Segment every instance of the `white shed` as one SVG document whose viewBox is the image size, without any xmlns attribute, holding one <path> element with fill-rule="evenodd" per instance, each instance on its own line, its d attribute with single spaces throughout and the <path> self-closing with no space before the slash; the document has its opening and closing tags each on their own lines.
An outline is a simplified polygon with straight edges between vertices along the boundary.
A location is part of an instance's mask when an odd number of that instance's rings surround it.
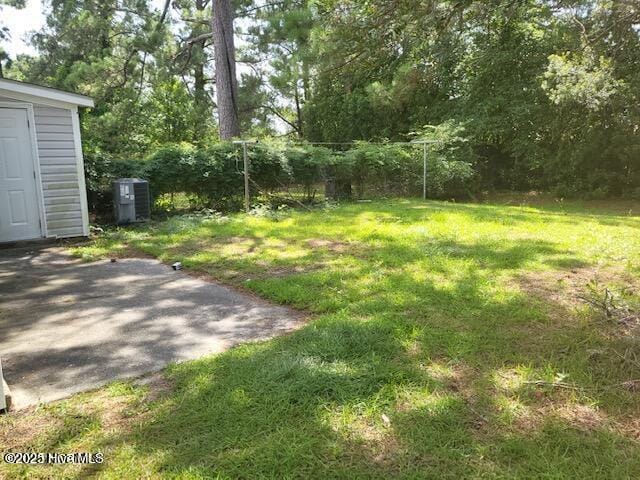
<svg viewBox="0 0 640 480">
<path fill-rule="evenodd" d="M 45 238 L 59 238 L 89 235 L 89 225 L 80 129 L 77 107 L 94 107 L 92 98 L 59 90 L 0 78 L 0 243 Z"/>
</svg>

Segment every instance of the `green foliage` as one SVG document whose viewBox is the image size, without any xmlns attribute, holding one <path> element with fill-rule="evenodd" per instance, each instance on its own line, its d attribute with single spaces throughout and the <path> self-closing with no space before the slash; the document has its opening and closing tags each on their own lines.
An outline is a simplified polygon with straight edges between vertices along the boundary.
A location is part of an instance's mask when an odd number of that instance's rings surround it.
<svg viewBox="0 0 640 480">
<path fill-rule="evenodd" d="M 313 141 L 337 141 L 384 138 L 399 140 L 423 124 L 440 124 L 452 118 L 466 125 L 470 148 L 477 159 L 477 181 L 487 189 L 556 189 L 570 195 L 593 196 L 634 195 L 640 187 L 640 129 L 640 38 L 638 27 L 640 12 L 632 2 L 579 0 L 559 10 L 557 2 L 536 0 L 483 2 L 418 2 L 403 0 L 390 4 L 386 1 L 326 0 L 318 3 L 322 25 L 313 34 L 320 64 L 313 97 L 305 108 L 306 131 Z"/>
<path fill-rule="evenodd" d="M 559 6 L 556 0 L 431 1 L 289 0 L 258 5 L 246 0 L 235 2 L 238 33 L 244 38 L 237 59 L 252 66 L 241 73 L 237 111 L 245 137 L 268 138 L 276 135 L 314 142 L 407 141 L 425 125 L 465 125 L 465 142 L 457 158 L 432 147 L 430 196 L 459 196 L 471 184 L 483 189 L 550 190 L 562 195 L 593 197 L 634 196 L 640 191 L 640 12 L 633 1 L 577 0 Z M 8 76 L 92 95 L 97 107 L 83 113 L 82 126 L 87 154 L 108 154 L 114 158 L 145 158 L 165 144 L 187 142 L 205 150 L 216 141 L 209 34 L 210 2 L 172 1 L 166 17 L 147 0 L 111 2 L 52 0 L 46 27 L 31 37 L 38 55 L 10 59 L 0 50 Z M 323 175 L 353 184 L 357 196 L 364 187 L 383 192 L 416 193 L 416 161 L 410 151 L 389 146 L 373 150 L 360 144 L 352 153 L 324 156 L 282 147 L 252 147 L 256 171 L 270 190 L 293 178 L 302 179 L 308 196 L 313 196 L 315 178 Z M 203 170 L 214 178 L 223 166 L 216 162 Z M 3 4 L 23 5 L 23 1 L 4 0 Z M 351 184 L 343 183 L 347 195 Z M 0 29 L 0 42 L 7 33 Z"/>
<path fill-rule="evenodd" d="M 229 143 L 219 143 L 208 147 L 198 148 L 188 144 L 171 145 L 160 148 L 146 159 L 145 176 L 149 179 L 152 190 L 156 195 L 171 193 L 185 193 L 197 196 L 205 203 L 215 208 L 226 208 L 239 205 L 244 191 L 243 166 L 240 146 Z M 250 146 L 250 178 L 259 179 L 261 187 L 275 189 L 288 179 L 291 174 L 284 151 L 279 147 L 262 144 Z"/>
<path fill-rule="evenodd" d="M 7 73 L 10 77 L 89 95 L 95 99 L 96 107 L 83 113 L 82 123 L 84 146 L 88 153 L 101 152 L 120 157 L 143 157 L 163 143 L 185 141 L 204 145 L 215 132 L 213 106 L 205 87 L 209 73 L 203 68 L 206 61 L 201 42 L 187 48 L 171 28 L 171 11 L 165 16 L 147 0 L 128 0 L 109 2 L 54 0 L 47 14 L 47 26 L 32 35 L 30 44 L 39 52 L 37 56 L 21 56 Z M 197 81 L 188 78 L 185 74 L 196 62 L 199 67 Z M 203 27 L 199 26 L 193 33 L 200 34 Z"/>
<path fill-rule="evenodd" d="M 256 10 L 256 16 L 248 29 L 248 44 L 242 53 L 254 63 L 261 63 L 269 66 L 258 76 L 252 79 L 261 85 L 262 95 L 253 94 L 253 116 L 259 118 L 265 115 L 284 124 L 287 131 L 299 138 L 305 137 L 302 109 L 311 96 L 311 67 L 314 57 L 311 47 L 310 37 L 318 19 L 314 12 L 313 3 L 306 0 L 286 0 L 282 1 L 267 3 Z"/>
<path fill-rule="evenodd" d="M 112 181 L 117 178 L 138 177 L 143 176 L 145 163 L 138 159 L 128 159 L 114 158 L 110 155 L 100 152 L 90 152 L 84 156 L 84 166 L 89 209 L 93 212 L 100 215 L 104 215 L 110 213 L 112 200 L 111 185 Z"/>
<path fill-rule="evenodd" d="M 328 176 L 328 170 L 335 164 L 334 160 L 335 156 L 331 150 L 323 147 L 315 147 L 306 145 L 288 147 L 286 151 L 286 155 L 292 177 L 304 187 L 307 199 L 311 199 L 314 195 L 316 185 Z"/>
<path fill-rule="evenodd" d="M 12 67 L 12 60 L 1 44 L 3 42 L 11 39 L 11 33 L 8 27 L 3 24 L 2 20 L 0 20 L 0 78 L 4 78 L 4 69 Z M 8 6 L 17 9 L 23 9 L 26 5 L 26 0 L 0 0 L 0 14 L 2 14 L 3 6 Z"/>
<path fill-rule="evenodd" d="M 616 78 L 613 69 L 613 62 L 609 59 L 602 57 L 595 59 L 593 52 L 589 51 L 583 53 L 578 59 L 567 55 L 550 55 L 549 64 L 545 73 L 542 87 L 547 93 L 551 101 L 558 105 L 563 104 L 571 104 L 583 106 L 590 110 L 597 111 L 607 106 L 615 95 L 624 87 L 624 82 Z"/>
<path fill-rule="evenodd" d="M 144 175 L 149 180 L 152 192 L 156 195 L 182 193 L 193 195 L 212 206 L 220 208 L 228 207 L 233 201 L 234 196 L 240 195 L 242 191 L 242 173 L 235 168 L 238 157 L 237 147 L 229 144 L 219 144 L 211 147 L 199 149 L 189 144 L 177 144 L 162 147 L 148 157 L 145 161 Z"/>
<path fill-rule="evenodd" d="M 363 198 L 374 196 L 421 196 L 423 185 L 424 144 L 380 143 L 357 142 L 354 147 L 344 153 L 340 172 L 337 176 L 353 183 L 356 197 Z M 453 121 L 447 121 L 439 125 L 424 127 L 421 131 L 413 133 L 417 142 L 427 142 L 427 171 L 426 184 L 428 198 L 466 198 L 475 187 L 475 158 L 466 133 L 465 127 Z"/>
<path fill-rule="evenodd" d="M 637 88 L 630 88 L 632 84 L 639 85 L 640 77 L 637 71 L 633 76 L 620 77 L 621 72 L 612 58 L 598 57 L 593 49 L 589 48 L 579 54 L 551 56 L 548 70 L 544 73 L 543 88 L 555 106 L 555 117 L 550 120 L 550 138 L 554 147 L 548 150 L 545 174 L 548 184 L 552 186 L 558 195 L 567 196 L 583 195 L 589 198 L 604 198 L 623 195 L 633 197 L 637 194 L 640 183 L 640 141 L 638 127 L 640 120 L 640 99 Z M 640 48 L 640 42 L 636 39 L 634 48 Z M 636 61 L 640 61 L 640 55 L 636 55 Z"/>
<path fill-rule="evenodd" d="M 423 150 L 421 145 L 357 143 L 346 151 L 336 152 L 324 147 L 306 144 L 292 145 L 276 142 L 262 142 L 247 145 L 250 167 L 250 187 L 253 195 L 275 192 L 291 185 L 302 186 L 305 201 L 311 202 L 326 181 L 340 185 L 341 193 L 335 195 L 344 198 L 369 198 L 383 196 L 419 196 L 422 191 Z M 221 209 L 233 209 L 241 206 L 244 189 L 242 146 L 226 142 L 200 147 L 188 143 L 170 144 L 160 147 L 144 159 L 115 159 L 102 153 L 87 155 L 86 168 L 88 188 L 95 198 L 94 209 L 107 209 L 107 205 L 96 205 L 101 199 L 109 204 L 108 192 L 113 179 L 121 177 L 142 177 L 149 180 L 152 193 L 155 199 L 166 195 L 185 194 L 195 200 L 194 204 Z M 473 186 L 474 171 L 472 158 L 466 146 L 462 127 L 449 122 L 420 135 L 434 142 L 429 148 L 427 185 L 429 196 L 436 198 L 466 197 Z"/>
<path fill-rule="evenodd" d="M 203 115 L 198 115 L 195 100 L 183 82 L 174 78 L 155 85 L 143 104 L 143 110 L 146 115 L 146 122 L 145 135 L 153 146 L 183 141 L 190 142 L 203 142 L 207 134 L 212 134 L 214 129 L 213 120 L 211 115 L 199 118 Z"/>
<path fill-rule="evenodd" d="M 464 197 L 477 187 L 476 183 L 477 177 L 476 161 L 475 153 L 470 142 L 466 126 L 453 120 L 448 120 L 438 125 L 425 127 L 416 133 L 417 139 L 428 142 L 427 181 L 427 193 L 430 198 L 439 198 Z"/>
<path fill-rule="evenodd" d="M 179 192 L 192 193 L 191 189 L 186 187 L 192 183 L 189 177 L 191 173 L 192 167 L 195 163 L 194 156 L 195 148 L 187 144 L 177 144 L 162 147 L 152 154 L 146 159 L 144 173 L 145 177 L 151 181 L 152 188 L 155 195 L 161 195 L 167 193 L 174 193 Z"/>
<path fill-rule="evenodd" d="M 392 144 L 381 145 L 358 142 L 355 147 L 344 154 L 344 160 L 351 168 L 351 178 L 355 188 L 355 192 L 358 197 L 364 198 L 366 190 L 372 190 L 380 195 L 401 194 L 409 195 L 417 193 L 418 180 L 422 178 L 421 173 L 422 162 L 417 160 L 413 147 L 409 149 L 403 146 Z"/>
</svg>

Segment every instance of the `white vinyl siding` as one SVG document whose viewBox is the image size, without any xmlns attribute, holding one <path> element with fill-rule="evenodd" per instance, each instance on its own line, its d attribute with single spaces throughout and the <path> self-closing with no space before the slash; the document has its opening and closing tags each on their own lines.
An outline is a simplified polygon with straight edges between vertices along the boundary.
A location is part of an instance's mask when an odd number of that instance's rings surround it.
<svg viewBox="0 0 640 480">
<path fill-rule="evenodd" d="M 44 206 L 47 223 L 47 231 L 50 236 L 63 237 L 70 237 L 82 235 L 82 210 L 80 204 L 80 189 L 78 181 L 77 160 L 76 156 L 71 117 L 74 113 L 70 110 L 34 105 L 34 115 L 36 123 L 36 133 L 38 144 L 38 156 L 40 160 L 40 173 L 42 177 L 42 191 L 44 195 Z"/>
<path fill-rule="evenodd" d="M 83 234 L 83 225 L 76 157 L 72 121 L 72 110 L 34 105 L 34 113 L 43 191 L 48 235 L 60 237 L 79 236 Z"/>
<path fill-rule="evenodd" d="M 84 235 L 80 186 L 78 175 L 78 160 L 76 154 L 72 117 L 76 113 L 69 109 L 51 107 L 34 103 L 33 105 L 37 145 L 44 202 L 45 215 L 48 237 L 67 237 L 80 236 Z M 0 96 L 0 101 L 16 102 L 17 100 Z"/>
</svg>

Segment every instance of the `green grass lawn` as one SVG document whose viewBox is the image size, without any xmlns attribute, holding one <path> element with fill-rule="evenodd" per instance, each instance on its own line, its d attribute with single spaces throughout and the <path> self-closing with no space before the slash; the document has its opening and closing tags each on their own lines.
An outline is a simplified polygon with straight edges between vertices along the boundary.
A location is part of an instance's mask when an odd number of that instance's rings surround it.
<svg viewBox="0 0 640 480">
<path fill-rule="evenodd" d="M 187 271 L 205 274 L 277 302 L 310 312 L 308 325 L 284 337 L 234 348 L 225 353 L 174 366 L 149 384 L 122 382 L 23 414 L 0 419 L 0 438 L 14 450 L 103 451 L 106 463 L 92 467 L 12 467 L 0 463 L 0 475 L 33 477 L 100 475 L 107 478 L 438 478 L 640 478 L 640 338 L 635 328 L 640 270 L 640 217 L 557 204 L 533 207 L 461 204 L 397 200 L 345 205 L 334 209 L 279 214 L 274 218 L 237 215 L 226 218 L 178 217 L 142 228 L 118 231 L 74 252 L 88 260 L 143 252 L 167 262 L 181 261 Z M 610 317 L 577 297 L 597 300 L 607 287 L 615 295 Z"/>
</svg>

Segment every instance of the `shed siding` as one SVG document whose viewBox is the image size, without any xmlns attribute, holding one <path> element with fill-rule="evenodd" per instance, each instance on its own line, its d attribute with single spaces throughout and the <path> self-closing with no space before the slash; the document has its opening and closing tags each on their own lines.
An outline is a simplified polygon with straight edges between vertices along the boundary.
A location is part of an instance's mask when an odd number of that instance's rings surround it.
<svg viewBox="0 0 640 480">
<path fill-rule="evenodd" d="M 34 104 L 34 114 L 36 135 L 44 201 L 48 236 L 53 237 L 83 236 L 83 224 L 77 164 L 72 122 L 72 111 L 68 109 L 58 108 Z M 17 101 L 9 98 L 0 97 L 0 101 Z"/>
<path fill-rule="evenodd" d="M 82 216 L 75 150 L 72 123 L 72 110 L 34 105 L 35 124 L 40 164 L 48 234 L 52 236 L 64 237 L 69 236 L 79 236 L 83 234 Z"/>
</svg>

